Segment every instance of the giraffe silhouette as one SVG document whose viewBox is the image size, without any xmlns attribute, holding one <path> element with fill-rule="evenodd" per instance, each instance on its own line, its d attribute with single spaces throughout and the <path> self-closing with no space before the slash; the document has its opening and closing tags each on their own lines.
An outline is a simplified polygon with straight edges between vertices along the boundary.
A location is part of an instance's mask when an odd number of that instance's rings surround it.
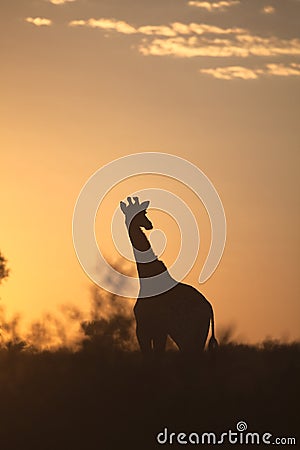
<svg viewBox="0 0 300 450">
<path fill-rule="evenodd" d="M 144 355 L 161 354 L 165 351 L 168 334 L 181 351 L 187 354 L 200 354 L 204 349 L 211 322 L 211 337 L 208 345 L 210 350 L 218 346 L 214 333 L 214 313 L 211 305 L 203 295 L 192 286 L 179 282 L 172 278 L 163 262 L 159 260 L 152 250 L 150 242 L 142 229 L 149 230 L 154 228 L 146 214 L 150 201 L 140 203 L 138 197 L 127 197 L 128 205 L 120 201 L 120 207 L 125 216 L 125 221 L 132 246 L 140 282 L 140 291 L 134 309 L 134 313 L 136 321 L 136 334 L 141 351 Z"/>
</svg>

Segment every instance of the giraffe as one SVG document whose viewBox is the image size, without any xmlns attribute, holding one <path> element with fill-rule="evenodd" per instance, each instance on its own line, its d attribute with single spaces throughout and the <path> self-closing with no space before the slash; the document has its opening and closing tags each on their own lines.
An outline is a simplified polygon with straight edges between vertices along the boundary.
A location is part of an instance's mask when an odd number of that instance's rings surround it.
<svg viewBox="0 0 300 450">
<path fill-rule="evenodd" d="M 211 337 L 208 345 L 209 349 L 216 348 L 218 344 L 214 334 L 214 315 L 212 306 L 202 294 L 192 286 L 176 281 L 170 274 L 164 263 L 157 258 L 146 235 L 142 229 L 149 230 L 154 228 L 147 216 L 147 208 L 151 202 L 147 201 L 140 203 L 138 197 L 127 197 L 128 205 L 124 202 L 120 201 L 120 207 L 125 216 L 125 222 L 133 250 L 140 283 L 140 291 L 134 309 L 134 313 L 136 321 L 136 335 L 141 351 L 145 356 L 153 354 L 160 355 L 164 353 L 168 334 L 178 347 L 180 351 L 186 354 L 196 354 L 203 351 L 208 335 L 210 323 L 211 323 Z"/>
</svg>

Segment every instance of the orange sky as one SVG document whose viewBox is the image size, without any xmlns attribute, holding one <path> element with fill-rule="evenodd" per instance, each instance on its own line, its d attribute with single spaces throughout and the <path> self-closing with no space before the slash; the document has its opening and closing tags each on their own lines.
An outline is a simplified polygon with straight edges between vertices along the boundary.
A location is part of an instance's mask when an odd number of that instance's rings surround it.
<svg viewBox="0 0 300 450">
<path fill-rule="evenodd" d="M 184 0 L 106 1 L 79 0 L 56 5 L 44 0 L 17 1 L 2 3 L 0 17 L 2 34 L 0 83 L 1 87 L 1 174 L 2 210 L 0 226 L 0 249 L 9 261 L 11 276 L 0 288 L 1 299 L 9 315 L 19 312 L 27 322 L 47 311 L 55 312 L 60 304 L 74 303 L 85 311 L 88 307 L 90 283 L 77 261 L 72 242 L 72 215 L 76 199 L 83 184 L 100 167 L 118 157 L 145 151 L 160 151 L 180 156 L 194 163 L 212 180 L 222 199 L 228 223 L 228 237 L 224 255 L 218 270 L 200 289 L 214 305 L 217 327 L 235 324 L 237 337 L 253 342 L 269 337 L 299 339 L 299 193 L 298 170 L 299 161 L 300 43 L 297 21 L 300 11 L 300 4 L 294 0 L 286 0 L 283 6 L 274 1 L 242 1 L 223 10 L 216 8 L 212 11 Z M 172 181 L 154 177 L 122 183 L 106 201 L 117 202 L 130 192 L 147 187 L 163 187 L 183 197 L 193 211 L 199 223 L 202 240 L 198 261 L 186 281 L 198 287 L 197 279 L 210 243 L 209 223 L 203 207 L 189 191 Z M 161 213 L 153 212 L 153 225 L 174 237 Z M 99 229 L 109 223 L 109 213 L 100 210 L 97 219 Z M 175 256 L 167 246 L 164 259 L 169 265 Z M 98 235 L 104 252 L 114 252 Z M 263 12 L 263 6 L 275 7 L 272 13 Z M 40 26 L 37 17 L 52 21 Z"/>
</svg>

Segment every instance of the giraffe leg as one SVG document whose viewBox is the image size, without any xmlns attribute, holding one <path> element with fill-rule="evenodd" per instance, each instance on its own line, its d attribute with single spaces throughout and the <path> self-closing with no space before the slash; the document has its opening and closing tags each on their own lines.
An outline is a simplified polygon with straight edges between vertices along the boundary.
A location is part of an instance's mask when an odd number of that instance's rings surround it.
<svg viewBox="0 0 300 450">
<path fill-rule="evenodd" d="M 165 352 L 167 337 L 167 335 L 163 333 L 157 333 L 153 338 L 153 350 L 155 354 L 160 355 L 164 353 Z"/>
<path fill-rule="evenodd" d="M 137 338 L 141 351 L 144 355 L 148 355 L 152 353 L 152 344 L 151 335 L 144 328 L 139 325 L 137 325 L 136 330 L 136 334 Z"/>
</svg>

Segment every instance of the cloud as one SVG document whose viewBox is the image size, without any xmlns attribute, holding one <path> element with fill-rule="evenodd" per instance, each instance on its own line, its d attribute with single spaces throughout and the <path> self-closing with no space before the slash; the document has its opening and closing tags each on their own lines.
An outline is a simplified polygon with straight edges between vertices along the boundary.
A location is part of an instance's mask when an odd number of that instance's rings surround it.
<svg viewBox="0 0 300 450">
<path fill-rule="evenodd" d="M 207 69 L 201 69 L 200 72 L 201 73 L 207 74 L 213 76 L 214 78 L 227 80 L 231 80 L 237 78 L 239 78 L 245 80 L 254 79 L 258 78 L 258 76 L 255 70 L 248 69 L 244 67 L 238 66 L 230 66 L 228 67 L 222 67 Z"/>
<path fill-rule="evenodd" d="M 81 20 L 82 19 L 78 20 L 74 20 L 70 22 L 69 21 L 69 26 L 74 27 L 81 26 L 85 26 L 87 25 L 87 21 L 85 20 Z"/>
<path fill-rule="evenodd" d="M 137 27 L 137 28 L 126 22 L 113 19 L 100 18 L 98 19 L 91 18 L 87 20 L 74 20 L 68 23 L 70 27 L 82 26 L 114 31 L 125 34 L 140 34 L 148 36 L 152 36 L 175 37 L 179 35 L 188 35 L 195 34 L 197 35 L 212 34 L 224 35 L 229 34 L 238 34 L 246 32 L 244 29 L 235 27 L 231 28 L 223 28 L 207 24 L 199 24 L 195 23 L 185 24 L 179 22 L 175 22 L 169 25 L 149 25 Z"/>
<path fill-rule="evenodd" d="M 288 65 L 280 64 L 267 64 L 264 68 L 260 69 L 252 69 L 240 66 L 233 66 L 213 68 L 204 69 L 200 69 L 199 72 L 205 74 L 211 75 L 213 77 L 218 79 L 229 80 L 238 79 L 249 80 L 253 80 L 258 78 L 261 76 L 279 76 L 283 77 L 294 76 L 300 76 L 300 64 L 292 63 Z"/>
<path fill-rule="evenodd" d="M 242 35 L 236 36 L 236 40 L 241 46 L 249 51 L 249 55 L 262 56 L 289 55 L 300 55 L 300 39 L 281 39 L 276 37 L 272 37 L 264 38 L 259 36 L 253 35 L 247 33 Z"/>
<path fill-rule="evenodd" d="M 272 6 L 265 6 L 262 10 L 262 11 L 264 14 L 268 14 L 270 15 L 275 13 L 275 8 Z"/>
<path fill-rule="evenodd" d="M 60 5 L 70 2 L 74 2 L 77 0 L 47 0 L 51 3 L 55 5 Z"/>
<path fill-rule="evenodd" d="M 127 34 L 133 34 L 138 32 L 134 27 L 127 23 L 123 21 L 119 21 L 114 19 L 107 19 L 103 18 L 97 19 L 92 18 L 87 20 L 74 20 L 69 22 L 69 26 L 75 27 L 78 26 L 84 26 L 92 28 L 98 28 L 109 31 L 110 30 L 116 31 L 120 33 Z"/>
<path fill-rule="evenodd" d="M 287 66 L 283 64 L 267 64 L 266 66 L 268 71 L 267 73 L 271 75 L 280 76 L 285 76 L 283 77 L 290 76 L 300 76 L 300 64 L 294 63 L 292 63 L 288 66 Z"/>
<path fill-rule="evenodd" d="M 97 19 L 92 18 L 85 20 L 73 20 L 68 25 L 72 27 L 85 27 L 96 28 L 108 31 L 114 31 L 120 33 L 129 35 L 134 34 L 140 34 L 148 37 L 148 39 L 143 39 L 139 47 L 139 51 L 144 55 L 148 55 L 165 56 L 169 55 L 183 58 L 200 57 L 206 56 L 215 57 L 239 57 L 260 56 L 269 57 L 279 55 L 300 55 L 300 39 L 292 39 L 286 40 L 275 37 L 263 37 L 251 34 L 246 29 L 235 27 L 224 28 L 214 25 L 199 23 L 192 23 L 186 24 L 179 22 L 175 22 L 168 25 L 150 25 L 135 27 L 127 22 L 114 19 L 101 18 Z"/>
<path fill-rule="evenodd" d="M 199 25 L 198 30 L 194 28 L 194 35 L 189 37 L 183 36 L 177 36 L 173 38 L 156 38 L 150 41 L 143 41 L 139 47 L 139 51 L 144 55 L 148 55 L 165 56 L 169 55 L 183 58 L 200 57 L 206 56 L 215 57 L 240 57 L 245 58 L 251 56 L 261 56 L 268 57 L 280 55 L 300 55 L 300 39 L 295 39 L 285 40 L 274 37 L 265 38 L 249 34 L 246 30 L 238 29 L 218 29 L 218 27 Z M 200 36 L 202 31 L 204 36 Z M 213 35 L 221 35 L 216 37 Z M 211 35 L 207 37 L 206 34 Z"/>
<path fill-rule="evenodd" d="M 221 35 L 234 34 L 238 34 L 246 32 L 244 29 L 235 27 L 231 28 L 224 28 L 207 24 L 203 24 L 191 23 L 187 25 L 186 26 L 188 31 L 189 31 L 188 35 L 189 34 L 193 33 L 198 35 L 207 34 L 216 34 Z M 188 34 L 186 33 L 182 33 L 178 31 L 179 34 Z M 171 25 L 176 27 L 176 23 Z M 180 24 L 178 25 L 184 25 L 182 24 L 178 23 Z"/>
<path fill-rule="evenodd" d="M 188 5 L 193 6 L 200 8 L 205 9 L 210 12 L 221 11 L 223 11 L 227 9 L 240 3 L 238 0 L 224 0 L 222 1 L 213 2 L 203 1 L 190 1 L 189 0 Z"/>
<path fill-rule="evenodd" d="M 128 35 L 138 35 L 143 36 L 138 47 L 139 52 L 143 55 L 170 56 L 181 58 L 209 57 L 214 58 L 239 58 L 246 59 L 252 57 L 268 58 L 282 56 L 300 56 L 300 39 L 282 39 L 275 36 L 264 37 L 252 34 L 244 28 L 232 27 L 225 28 L 205 23 L 187 23 L 175 22 L 165 25 L 147 25 L 136 27 L 124 21 L 113 19 L 101 18 L 97 19 L 91 18 L 86 20 L 81 19 L 71 21 L 68 26 L 75 27 L 82 27 L 97 28 L 106 31 L 112 31 Z M 296 63 L 285 65 L 280 63 L 272 64 L 265 64 L 264 69 L 253 69 L 237 65 L 222 67 L 202 69 L 200 72 L 219 79 L 230 80 L 234 79 L 253 80 L 263 76 L 300 76 L 300 65 Z M 225 2 L 217 2 L 220 4 Z"/>
<path fill-rule="evenodd" d="M 188 38 L 180 37 L 165 39 L 155 39 L 149 43 L 142 43 L 139 47 L 139 51 L 144 55 L 149 56 L 147 55 L 165 56 L 170 55 L 182 58 L 201 57 L 207 56 L 216 57 L 228 57 L 232 56 L 245 57 L 249 54 L 247 49 L 237 46 L 232 45 L 231 41 L 226 39 L 199 39 L 194 36 Z"/>
<path fill-rule="evenodd" d="M 137 33 L 138 32 L 145 35 L 157 35 L 169 37 L 176 36 L 178 32 L 171 27 L 167 26 L 142 26 L 137 29 Z"/>
<path fill-rule="evenodd" d="M 35 18 L 31 17 L 27 17 L 25 20 L 26 22 L 31 23 L 36 26 L 40 27 L 41 26 L 51 26 L 52 24 L 52 20 L 46 18 L 36 17 Z"/>
</svg>

